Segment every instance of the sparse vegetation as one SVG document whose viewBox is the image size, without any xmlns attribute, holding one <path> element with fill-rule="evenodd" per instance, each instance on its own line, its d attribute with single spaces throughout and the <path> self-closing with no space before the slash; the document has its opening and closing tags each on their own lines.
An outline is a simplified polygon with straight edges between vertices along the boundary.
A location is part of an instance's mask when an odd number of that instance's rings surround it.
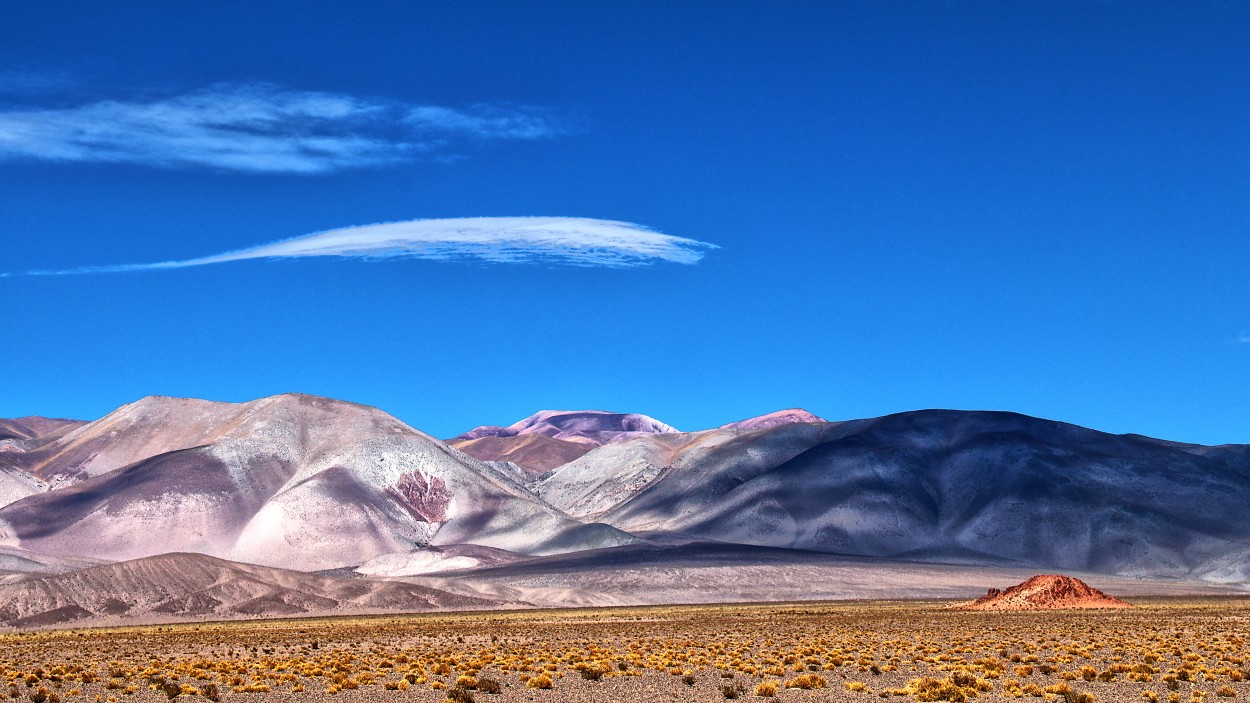
<svg viewBox="0 0 1250 703">
<path fill-rule="evenodd" d="M 267 694 L 304 694 L 309 702 L 354 691 L 370 700 L 460 701 L 512 692 L 552 700 L 579 686 L 597 687 L 601 699 L 629 701 L 628 686 L 687 684 L 691 700 L 732 700 L 751 696 L 823 700 L 895 698 L 918 701 L 1022 700 L 1043 703 L 1094 703 L 1126 701 L 1197 703 L 1250 698 L 1250 658 L 1241 626 L 1250 616 L 1250 601 L 1226 600 L 1158 601 L 1129 611 L 995 614 L 953 612 L 925 604 L 815 604 L 679 607 L 433 615 L 130 628 L 0 635 L 0 696 L 17 703 L 155 703 L 172 699 L 220 701 L 227 694 L 240 694 L 239 700 L 264 700 Z M 468 635 L 481 622 L 489 622 L 489 634 Z"/>
</svg>

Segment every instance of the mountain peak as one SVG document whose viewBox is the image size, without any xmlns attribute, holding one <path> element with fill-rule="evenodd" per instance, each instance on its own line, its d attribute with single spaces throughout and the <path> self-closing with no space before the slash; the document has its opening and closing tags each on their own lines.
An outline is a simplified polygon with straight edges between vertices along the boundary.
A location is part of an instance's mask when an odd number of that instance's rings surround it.
<svg viewBox="0 0 1250 703">
<path fill-rule="evenodd" d="M 455 438 L 460 441 L 485 437 L 508 437 L 533 434 L 539 434 L 567 441 L 600 445 L 642 434 L 675 433 L 680 431 L 647 415 L 597 410 L 542 410 L 507 427 L 491 426 L 480 426 Z"/>
<path fill-rule="evenodd" d="M 736 429 L 749 430 L 766 429 L 793 423 L 823 423 L 825 420 L 801 408 L 790 408 L 723 425 L 720 429 Z"/>
</svg>

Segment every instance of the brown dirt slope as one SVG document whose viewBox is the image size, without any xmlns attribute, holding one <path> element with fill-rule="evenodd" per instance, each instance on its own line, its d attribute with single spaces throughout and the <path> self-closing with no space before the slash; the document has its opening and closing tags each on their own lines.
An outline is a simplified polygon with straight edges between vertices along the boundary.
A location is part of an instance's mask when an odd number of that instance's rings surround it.
<svg viewBox="0 0 1250 703">
<path fill-rule="evenodd" d="M 1127 603 L 1090 586 L 1078 579 L 1062 575 L 1036 575 L 1020 584 L 1001 590 L 992 588 L 983 596 L 973 601 L 954 607 L 966 610 L 995 610 L 999 611 L 1073 609 L 1124 608 L 1133 607 Z"/>
<path fill-rule="evenodd" d="M 71 622 L 89 624 L 94 622 L 169 621 L 191 618 L 225 619 L 383 611 L 404 612 L 456 609 L 476 609 L 500 605 L 496 601 L 477 597 L 457 595 L 419 585 L 367 579 L 345 579 L 232 562 L 199 554 L 167 554 L 54 575 L 33 576 L 0 586 L 0 622 L 13 627 L 36 627 Z"/>
<path fill-rule="evenodd" d="M 545 435 L 531 434 L 510 436 L 486 436 L 470 440 L 452 439 L 448 444 L 480 460 L 512 462 L 523 468 L 534 478 L 580 457 L 593 449 L 594 445 L 557 439 Z"/>
<path fill-rule="evenodd" d="M 83 421 L 33 416 L 13 419 L 0 419 L 0 440 L 7 439 L 22 440 L 43 438 L 52 435 L 60 435 L 87 423 Z"/>
</svg>

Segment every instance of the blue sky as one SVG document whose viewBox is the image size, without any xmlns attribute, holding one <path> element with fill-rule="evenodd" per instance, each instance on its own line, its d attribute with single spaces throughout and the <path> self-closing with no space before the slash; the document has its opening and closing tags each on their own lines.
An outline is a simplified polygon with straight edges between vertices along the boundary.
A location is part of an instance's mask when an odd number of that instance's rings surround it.
<svg viewBox="0 0 1250 703">
<path fill-rule="evenodd" d="M 1108 430 L 1207 443 L 1250 442 L 1250 4 L 1202 0 L 1188 3 L 1113 2 L 407 3 L 3 3 L 0 8 L 0 272 L 6 319 L 0 418 L 32 414 L 93 418 L 149 393 L 238 401 L 295 390 L 376 405 L 433 434 L 448 437 L 478 424 L 507 424 L 542 408 L 597 408 L 648 413 L 683 429 L 699 429 L 793 405 L 836 420 L 931 407 L 1012 410 Z M 525 219 L 362 227 L 427 219 L 553 217 L 536 234 Z M 120 271 L 24 275 L 158 263 Z"/>
</svg>

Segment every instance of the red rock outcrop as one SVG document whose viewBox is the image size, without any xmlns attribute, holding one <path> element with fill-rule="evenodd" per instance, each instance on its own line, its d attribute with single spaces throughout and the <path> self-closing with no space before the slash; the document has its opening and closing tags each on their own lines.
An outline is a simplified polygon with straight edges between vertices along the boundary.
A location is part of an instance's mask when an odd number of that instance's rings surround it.
<svg viewBox="0 0 1250 703">
<path fill-rule="evenodd" d="M 1133 606 L 1090 586 L 1078 579 L 1062 575 L 1036 575 L 1020 584 L 1001 590 L 991 587 L 985 595 L 973 601 L 955 606 L 956 609 L 971 610 L 997 610 L 1001 611 L 1030 610 L 1124 608 Z"/>
</svg>

